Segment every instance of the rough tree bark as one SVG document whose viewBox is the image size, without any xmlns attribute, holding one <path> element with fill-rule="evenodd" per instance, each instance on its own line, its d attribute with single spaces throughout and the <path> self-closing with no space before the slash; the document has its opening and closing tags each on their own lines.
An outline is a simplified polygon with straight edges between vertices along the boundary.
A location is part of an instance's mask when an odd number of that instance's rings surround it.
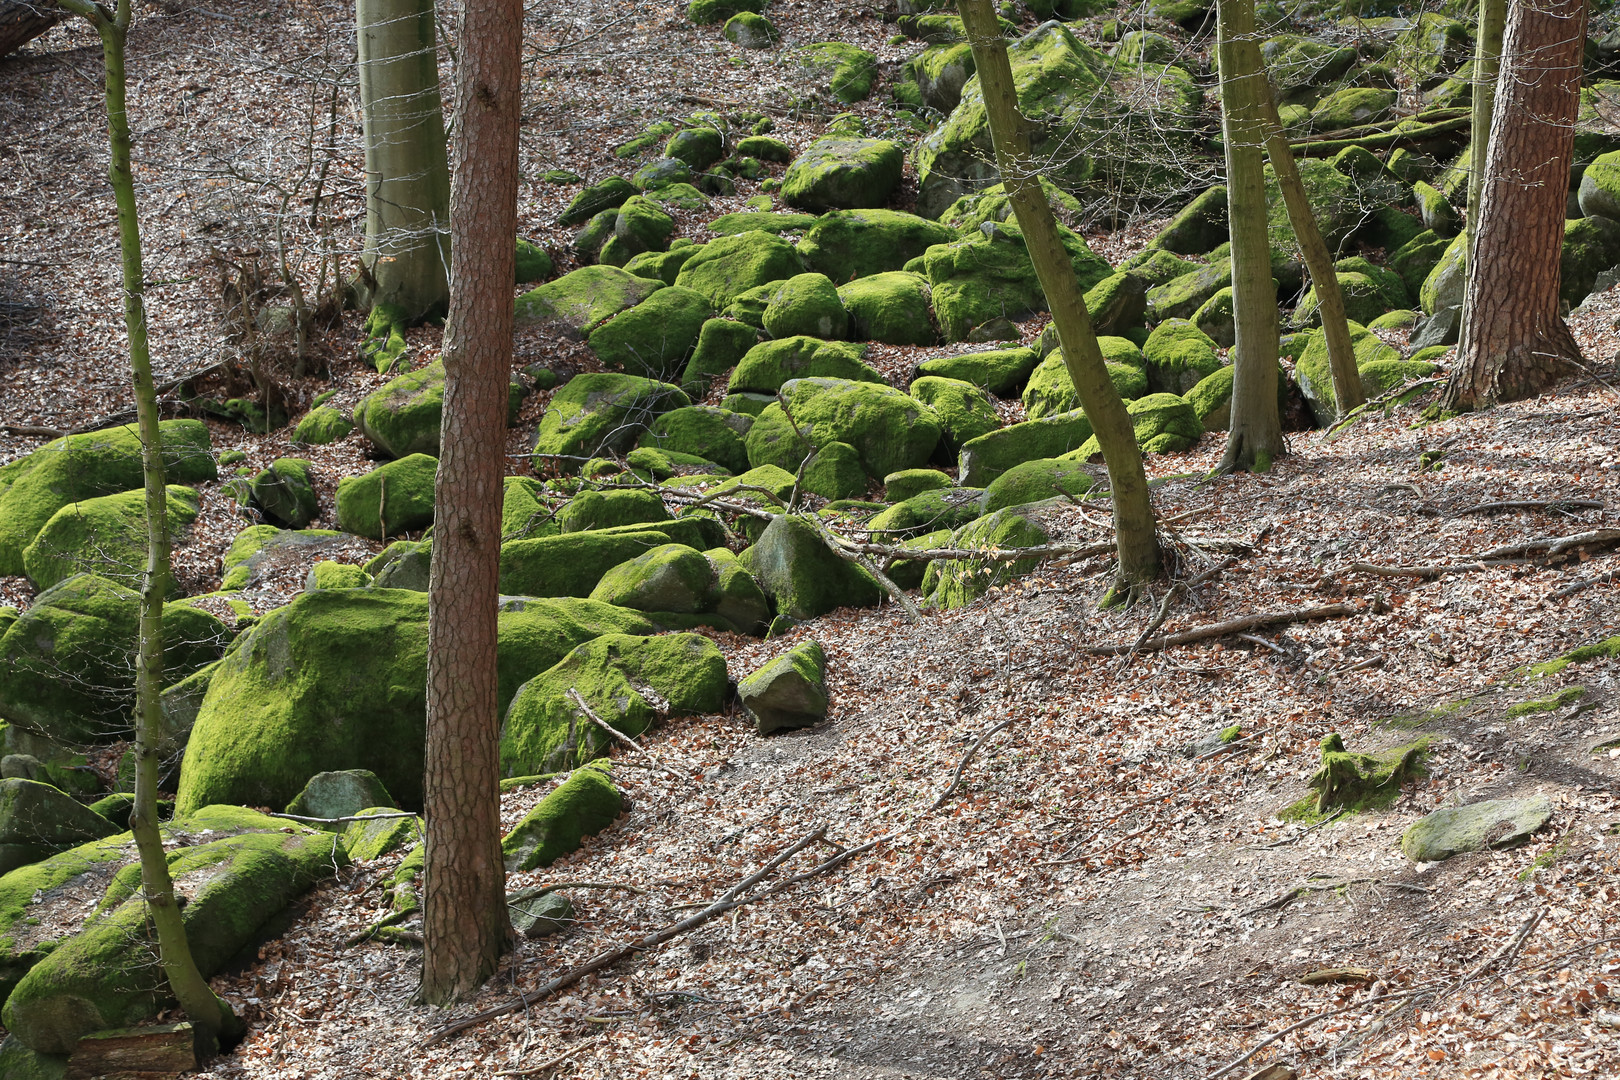
<svg viewBox="0 0 1620 1080">
<path fill-rule="evenodd" d="M 1479 0 L 1470 120 L 1470 168 L 1465 219 L 1467 267 L 1475 266 L 1475 248 L 1483 179 L 1486 168 L 1495 92 L 1506 20 L 1507 0 Z M 1459 356 L 1468 347 L 1466 297 L 1459 343 Z"/>
<path fill-rule="evenodd" d="M 1155 520 L 1133 424 L 1108 375 L 1072 264 L 1063 246 L 1031 156 L 1028 120 L 1020 113 L 1006 44 L 990 0 L 957 0 L 981 83 L 999 171 L 1057 328 L 1067 370 L 1100 445 L 1109 471 L 1119 565 L 1116 592 L 1127 592 L 1160 575 L 1161 561 Z"/>
<path fill-rule="evenodd" d="M 1286 450 L 1277 401 L 1278 312 L 1275 286 L 1272 279 L 1264 171 L 1267 126 L 1265 105 L 1271 98 L 1255 31 L 1253 0 L 1219 0 L 1217 7 L 1217 37 L 1228 192 L 1229 226 L 1233 267 L 1233 302 L 1235 327 L 1234 372 L 1230 424 L 1222 468 L 1263 471 Z"/>
<path fill-rule="evenodd" d="M 50 29 L 63 18 L 63 10 L 52 0 L 0 0 L 0 57 L 4 57 Z"/>
<path fill-rule="evenodd" d="M 456 78 L 455 166 L 451 218 L 453 259 L 445 351 L 446 382 L 430 579 L 425 882 L 423 893 L 424 962 L 419 1000 L 440 1005 L 466 996 L 490 978 L 511 935 L 505 900 L 500 821 L 496 652 L 498 580 L 506 406 L 512 347 L 520 71 L 521 0 L 490 0 L 463 8 Z"/>
<path fill-rule="evenodd" d="M 433 0 L 356 0 L 358 71 L 362 110 L 367 198 L 363 285 L 372 314 L 367 327 L 382 368 L 391 363 L 404 343 L 392 330 L 444 311 L 448 294 L 450 184 L 438 74 Z"/>
<path fill-rule="evenodd" d="M 1508 16 L 1481 193 L 1474 257 L 1470 265 L 1465 302 L 1465 349 L 1460 349 L 1442 400 L 1444 409 L 1466 410 L 1535 396 L 1556 382 L 1581 352 L 1560 313 L 1560 266 L 1570 168 L 1581 78 L 1587 9 L 1586 0 L 1524 0 L 1513 5 Z"/>
<path fill-rule="evenodd" d="M 128 335 L 130 365 L 142 453 L 148 554 L 141 581 L 136 666 L 135 793 L 130 824 L 140 861 L 143 893 L 158 941 L 162 968 L 170 989 L 194 1026 L 208 1038 L 234 1039 L 241 1026 L 228 1005 L 215 995 L 195 965 L 171 878 L 158 822 L 157 795 L 160 750 L 166 733 L 160 702 L 163 673 L 163 606 L 171 572 L 165 470 L 161 450 L 157 393 L 152 373 L 144 301 L 144 272 L 131 158 L 131 137 L 127 110 L 125 48 L 132 17 L 131 0 L 120 0 L 114 11 L 90 0 L 62 0 L 63 9 L 86 20 L 96 29 L 103 43 L 110 157 L 109 178 L 117 209 L 121 252 L 124 317 Z"/>
</svg>

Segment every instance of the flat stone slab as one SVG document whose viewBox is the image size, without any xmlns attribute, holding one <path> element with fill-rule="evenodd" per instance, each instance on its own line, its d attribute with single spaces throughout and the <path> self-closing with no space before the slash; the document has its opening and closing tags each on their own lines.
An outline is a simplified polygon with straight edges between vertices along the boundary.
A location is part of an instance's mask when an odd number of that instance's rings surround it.
<svg viewBox="0 0 1620 1080">
<path fill-rule="evenodd" d="M 1523 842 L 1550 821 L 1553 806 L 1547 797 L 1540 795 L 1522 799 L 1490 800 L 1463 806 L 1438 809 L 1410 826 L 1401 837 L 1401 849 L 1415 862 L 1437 862 L 1459 854 L 1489 848 L 1507 847 Z"/>
</svg>

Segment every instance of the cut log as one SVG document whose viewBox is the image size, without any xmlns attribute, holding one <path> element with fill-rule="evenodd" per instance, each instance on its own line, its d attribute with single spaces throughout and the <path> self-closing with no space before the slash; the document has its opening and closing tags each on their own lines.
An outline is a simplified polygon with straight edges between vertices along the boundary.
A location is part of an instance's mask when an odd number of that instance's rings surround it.
<svg viewBox="0 0 1620 1080">
<path fill-rule="evenodd" d="M 164 1080 L 199 1068 L 197 1038 L 191 1023 L 145 1026 L 99 1031 L 80 1040 L 69 1060 L 63 1080 L 90 1080 L 94 1078 L 118 1078 L 122 1080 Z"/>
<path fill-rule="evenodd" d="M 64 13 L 50 0 L 0 0 L 0 57 L 4 57 L 50 29 L 64 17 Z"/>
</svg>

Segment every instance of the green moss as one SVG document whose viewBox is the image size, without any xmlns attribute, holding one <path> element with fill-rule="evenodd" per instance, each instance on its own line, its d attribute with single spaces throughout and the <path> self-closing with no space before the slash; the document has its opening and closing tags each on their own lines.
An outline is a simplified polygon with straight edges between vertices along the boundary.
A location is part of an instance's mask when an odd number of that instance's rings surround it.
<svg viewBox="0 0 1620 1080">
<path fill-rule="evenodd" d="M 683 244 L 676 240 L 668 251 L 644 252 L 633 256 L 624 264 L 623 269 L 632 275 L 662 282 L 666 285 L 674 285 L 680 270 L 700 249 L 699 245 Z"/>
<path fill-rule="evenodd" d="M 947 474 L 935 469 L 908 469 L 889 474 L 883 478 L 887 497 L 890 501 L 899 502 L 926 491 L 947 488 L 953 486 L 954 482 Z"/>
<path fill-rule="evenodd" d="M 1021 231 L 1012 222 L 996 226 L 994 238 L 985 235 L 929 248 L 924 257 L 924 266 L 932 286 L 935 312 L 943 336 L 949 341 L 965 340 L 974 328 L 997 316 L 1015 319 L 1047 309 L 1046 300 L 1025 247 Z M 1114 272 L 1107 262 L 1093 253 L 1079 236 L 1060 226 L 1060 237 L 1082 288 L 1089 289 Z"/>
<path fill-rule="evenodd" d="M 1219 741 L 1223 744 L 1230 744 L 1236 741 L 1240 738 L 1242 731 L 1242 724 L 1234 724 L 1222 730 L 1219 734 Z"/>
<path fill-rule="evenodd" d="M 613 785 L 606 767 L 577 768 L 565 782 L 543 799 L 501 842 L 508 872 L 542 868 L 579 849 L 585 837 L 605 830 L 623 810 L 623 798 Z"/>
<path fill-rule="evenodd" d="M 147 555 L 146 498 L 144 490 L 86 499 L 63 507 L 50 517 L 23 552 L 23 568 L 37 588 L 46 589 L 78 573 L 92 573 L 133 587 L 141 584 Z M 171 537 L 197 518 L 200 501 L 196 490 L 172 484 L 167 488 L 166 513 Z M 172 574 L 168 583 L 170 596 L 180 595 Z"/>
<path fill-rule="evenodd" d="M 1401 787 L 1406 781 L 1426 775 L 1425 762 L 1431 739 L 1425 736 L 1408 745 L 1397 747 L 1377 755 L 1346 751 L 1341 736 L 1333 732 L 1321 742 L 1322 763 L 1309 782 L 1317 793 L 1290 806 L 1279 815 L 1282 819 L 1307 823 L 1321 820 L 1339 807 L 1358 812 L 1387 808 L 1399 797 Z"/>
<path fill-rule="evenodd" d="M 968 486 L 987 485 L 1017 464 L 1038 459 L 1055 458 L 1083 446 L 1092 436 L 1092 424 L 1082 411 L 1076 410 L 1008 426 L 971 440 L 962 446 L 959 457 L 960 482 Z"/>
<path fill-rule="evenodd" d="M 1612 659 L 1620 657 L 1620 635 L 1590 645 L 1582 646 L 1547 662 L 1530 666 L 1520 670 L 1533 677 L 1544 677 L 1561 673 L 1567 668 L 1572 665 L 1599 659 Z"/>
<path fill-rule="evenodd" d="M 930 345 L 939 341 L 930 306 L 930 288 L 926 278 L 919 274 L 897 270 L 858 278 L 838 288 L 837 295 L 848 314 L 851 338 L 897 345 Z"/>
<path fill-rule="evenodd" d="M 824 274 L 837 284 L 901 269 L 910 260 L 924 254 L 929 247 L 958 239 L 955 231 L 946 225 L 911 214 L 879 208 L 833 210 L 817 218 L 799 245 L 798 251 L 807 269 Z"/>
<path fill-rule="evenodd" d="M 803 271 L 803 264 L 793 245 L 778 236 L 763 232 L 749 232 L 717 239 L 706 244 L 683 265 L 676 279 L 676 285 L 701 293 L 715 308 L 723 308 L 745 291 L 772 282 L 787 279 Z"/>
<path fill-rule="evenodd" d="M 380 303 L 372 307 L 366 320 L 361 352 L 380 373 L 387 373 L 403 360 L 408 348 L 403 332 L 410 322 L 400 308 L 393 305 Z"/>
<path fill-rule="evenodd" d="M 323 405 L 311 409 L 299 422 L 295 428 L 292 437 L 294 442 L 307 445 L 326 445 L 340 440 L 348 435 L 355 425 L 338 410 Z"/>
<path fill-rule="evenodd" d="M 134 591 L 112 581 L 86 574 L 74 576 L 41 593 L 0 639 L 0 714 L 63 745 L 106 741 L 127 734 L 135 690 L 134 661 L 138 637 L 139 597 Z M 187 606 L 168 607 L 164 622 L 165 664 L 168 679 L 179 680 L 218 658 L 233 635 L 224 623 L 213 615 Z"/>
<path fill-rule="evenodd" d="M 399 376 L 359 401 L 354 410 L 355 425 L 379 449 L 390 457 L 401 458 L 414 454 L 438 455 L 446 374 L 442 360 L 436 360 L 422 368 Z M 522 401 L 523 389 L 516 381 L 508 384 L 507 422 L 514 423 Z"/>
<path fill-rule="evenodd" d="M 676 386 L 630 375 L 605 373 L 578 375 L 554 394 L 539 426 L 534 450 L 537 455 L 558 457 L 565 468 L 576 468 L 583 460 L 604 453 L 621 453 L 630 449 L 641 431 L 662 413 L 692 405 L 690 399 Z"/>
<path fill-rule="evenodd" d="M 639 445 L 673 453 L 691 455 L 714 462 L 733 474 L 748 469 L 747 453 L 743 435 L 751 424 L 747 419 L 723 409 L 706 406 L 696 406 L 672 411 L 659 416 L 641 437 Z"/>
<path fill-rule="evenodd" d="M 312 468 L 310 461 L 294 458 L 278 458 L 266 469 L 253 478 L 251 488 L 253 504 L 272 521 L 294 529 L 306 528 L 319 513 L 318 500 L 311 474 Z"/>
<path fill-rule="evenodd" d="M 1148 388 L 1155 393 L 1184 394 L 1221 367 L 1214 341 L 1194 324 L 1184 319 L 1170 319 L 1161 323 L 1152 331 L 1143 350 L 1147 373 Z"/>
<path fill-rule="evenodd" d="M 1034 350 L 1022 347 L 931 358 L 918 365 L 918 375 L 957 379 L 980 387 L 1001 398 L 1014 396 L 1025 384 L 1040 361 Z"/>
<path fill-rule="evenodd" d="M 369 861 L 422 841 L 422 820 L 418 817 L 385 816 L 375 821 L 356 821 L 348 823 L 343 832 L 342 846 L 351 861 L 358 862 Z M 387 805 L 358 810 L 355 816 L 397 815 L 399 811 Z"/>
<path fill-rule="evenodd" d="M 722 215 L 709 222 L 707 226 L 711 232 L 723 236 L 755 231 L 761 231 L 775 234 L 804 232 L 812 228 L 819 219 L 814 215 L 758 211 L 745 211 Z"/>
<path fill-rule="evenodd" d="M 1003 508 L 1037 502 L 1060 496 L 1083 497 L 1094 485 L 1095 481 L 1082 463 L 1054 458 L 1032 460 L 1013 466 L 990 483 L 986 491 L 983 512 L 990 513 Z"/>
<path fill-rule="evenodd" d="M 774 394 L 789 380 L 819 377 L 875 384 L 887 383 L 882 374 L 862 360 L 866 347 L 800 335 L 763 342 L 751 348 L 737 364 L 729 384 L 730 392 L 749 391 Z"/>
<path fill-rule="evenodd" d="M 849 316 L 845 310 L 837 289 L 824 274 L 806 273 L 789 278 L 775 289 L 762 315 L 763 328 L 774 338 L 785 338 L 802 335 L 823 339 L 839 340 L 848 336 Z"/>
<path fill-rule="evenodd" d="M 908 390 L 912 397 L 932 409 L 941 426 L 940 452 L 954 459 L 962 444 L 999 428 L 1001 421 L 992 402 L 983 390 L 964 381 L 925 375 L 913 382 Z"/>
<path fill-rule="evenodd" d="M 631 525 L 667 521 L 671 517 L 657 493 L 639 489 L 618 490 L 584 491 L 575 497 L 555 515 L 557 523 L 563 534 Z"/>
<path fill-rule="evenodd" d="M 838 608 L 875 606 L 884 594 L 871 574 L 831 552 L 815 527 L 796 516 L 785 515 L 774 518 L 751 547 L 738 558 L 742 565 L 752 573 L 767 596 L 771 597 L 779 614 L 798 620 L 814 618 Z"/>
<path fill-rule="evenodd" d="M 338 520 L 344 531 L 377 540 L 403 532 L 421 529 L 432 523 L 437 459 L 424 454 L 413 454 L 361 475 L 342 477 L 337 485 L 336 504 Z"/>
<path fill-rule="evenodd" d="M 965 606 L 995 587 L 1029 572 L 1040 562 L 1036 559 L 986 562 L 953 559 L 932 561 L 926 571 L 921 588 L 934 606 L 947 609 Z M 952 538 L 952 547 L 1001 551 L 1047 544 L 1051 541 L 1050 534 L 1026 507 L 1014 506 L 990 513 L 961 528 Z"/>
<path fill-rule="evenodd" d="M 856 448 L 869 477 L 881 477 L 901 469 L 918 467 L 927 461 L 939 442 L 943 425 L 930 407 L 882 383 L 820 377 L 795 379 L 781 391 L 787 410 L 780 403 L 766 408 L 752 426 L 746 439 L 751 465 L 774 464 L 789 471 L 796 471 L 806 452 L 802 434 L 796 434 L 793 425 L 807 430 L 809 443 L 817 447 L 840 441 Z"/>
<path fill-rule="evenodd" d="M 614 266 L 584 266 L 524 294 L 516 300 L 516 317 L 519 323 L 551 323 L 559 325 L 568 336 L 580 340 L 616 314 L 634 307 L 665 286 L 662 282 L 636 276 Z"/>
<path fill-rule="evenodd" d="M 371 578 L 360 566 L 327 560 L 314 563 L 309 572 L 306 589 L 351 589 L 368 587 L 372 582 Z"/>
<path fill-rule="evenodd" d="M 670 533 L 678 523 L 671 522 L 661 527 L 646 525 L 624 530 L 590 531 L 512 541 L 502 545 L 500 587 L 502 594 L 538 597 L 588 597 L 609 569 L 672 541 Z"/>
<path fill-rule="evenodd" d="M 619 565 L 606 572 L 591 594 L 591 599 L 647 612 L 701 612 L 712 606 L 711 592 L 716 576 L 716 569 L 703 554 L 685 545 L 666 544 Z"/>
<path fill-rule="evenodd" d="M 1508 719 L 1555 711 L 1579 700 L 1586 694 L 1586 687 L 1579 685 L 1565 687 L 1557 693 L 1547 697 L 1525 701 L 1509 707 L 1505 714 Z"/>
<path fill-rule="evenodd" d="M 867 51 L 842 42 L 833 41 L 813 44 L 796 50 L 794 55 L 808 75 L 816 81 L 818 89 L 839 101 L 850 103 L 861 101 L 868 97 L 877 74 L 877 58 Z"/>
</svg>

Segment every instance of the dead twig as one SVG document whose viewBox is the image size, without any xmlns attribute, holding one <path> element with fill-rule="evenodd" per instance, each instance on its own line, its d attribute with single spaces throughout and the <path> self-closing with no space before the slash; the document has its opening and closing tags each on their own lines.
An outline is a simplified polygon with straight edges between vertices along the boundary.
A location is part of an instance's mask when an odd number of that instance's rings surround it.
<svg viewBox="0 0 1620 1080">
<path fill-rule="evenodd" d="M 411 812 L 403 811 L 333 817 L 315 817 L 284 813 L 266 813 L 265 816 L 318 824 L 341 823 L 420 817 L 421 815 Z"/>
<path fill-rule="evenodd" d="M 928 812 L 935 810 L 944 804 L 956 789 L 960 782 L 964 771 L 982 745 L 989 737 L 1011 725 L 1014 721 L 1010 718 L 983 732 L 975 741 L 959 763 L 948 786 L 930 806 Z"/>
<path fill-rule="evenodd" d="M 1507 510 L 1532 510 L 1565 511 L 1584 509 L 1605 509 L 1603 501 L 1583 499 L 1557 499 L 1553 500 L 1503 501 L 1483 503 L 1458 511 L 1455 516 L 1489 513 Z"/>
<path fill-rule="evenodd" d="M 1260 628 L 1314 620 L 1348 617 L 1357 613 L 1358 608 L 1347 604 L 1336 604 L 1308 608 L 1251 615 L 1201 628 L 1168 635 L 1137 644 L 1125 645 L 1090 646 L 1087 651 L 1096 655 L 1117 655 L 1132 651 L 1155 651 Z"/>
<path fill-rule="evenodd" d="M 1407 999 L 1427 992 L 1427 988 L 1416 988 L 1411 990 L 1382 995 L 1336 1009 L 1309 1016 L 1277 1032 L 1240 1057 L 1210 1074 L 1205 1080 L 1216 1080 L 1246 1063 L 1262 1050 L 1295 1031 L 1320 1021 L 1373 1004 Z"/>
<path fill-rule="evenodd" d="M 628 736 L 614 728 L 595 714 L 575 688 L 570 688 L 567 694 L 583 713 L 586 719 L 612 737 L 646 758 L 653 767 L 682 782 L 695 783 L 692 779 L 659 762 L 656 757 Z"/>
</svg>

